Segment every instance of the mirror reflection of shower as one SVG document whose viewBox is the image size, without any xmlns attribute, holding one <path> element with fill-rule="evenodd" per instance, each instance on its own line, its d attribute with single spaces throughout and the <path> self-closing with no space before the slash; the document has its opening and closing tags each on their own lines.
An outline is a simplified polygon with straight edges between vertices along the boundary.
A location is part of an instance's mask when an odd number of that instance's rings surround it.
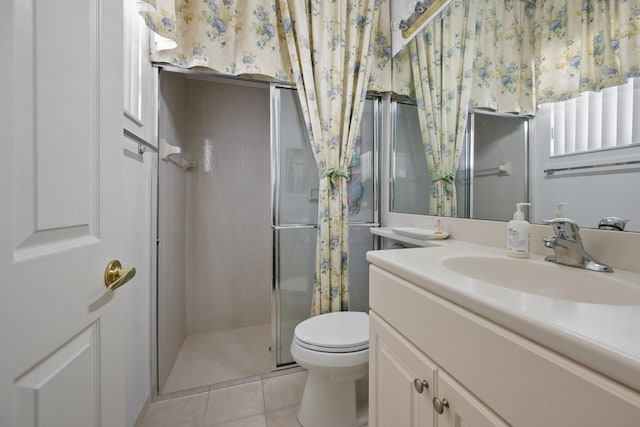
<svg viewBox="0 0 640 427">
<path fill-rule="evenodd" d="M 512 216 L 516 203 L 529 201 L 529 177 L 528 164 L 529 118 L 510 114 L 503 114 L 482 110 L 475 110 L 469 113 L 465 142 L 461 150 L 460 161 L 456 174 L 457 208 L 458 217 L 509 221 Z M 390 212 L 428 215 L 429 211 L 429 194 L 431 178 L 425 155 L 417 109 L 413 99 L 392 100 L 391 111 L 391 122 L 392 132 L 390 166 Z"/>
</svg>

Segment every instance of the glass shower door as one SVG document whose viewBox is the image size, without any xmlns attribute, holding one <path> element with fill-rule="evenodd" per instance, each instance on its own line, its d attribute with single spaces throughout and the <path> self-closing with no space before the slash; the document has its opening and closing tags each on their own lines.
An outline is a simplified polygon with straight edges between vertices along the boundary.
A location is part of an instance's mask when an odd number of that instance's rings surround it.
<svg viewBox="0 0 640 427">
<path fill-rule="evenodd" d="M 308 139 L 296 89 L 272 86 L 271 100 L 272 118 L 272 194 L 274 245 L 274 319 L 275 365 L 281 366 L 293 363 L 290 353 L 290 346 L 295 326 L 310 316 L 312 290 L 313 286 L 317 227 L 318 171 Z M 374 239 L 368 230 L 377 220 L 375 129 L 377 122 L 377 101 L 367 100 L 362 122 L 360 135 L 357 139 L 351 163 L 348 190 L 349 197 L 350 245 L 351 310 L 368 311 L 368 269 L 365 257 L 366 251 L 373 249 Z"/>
</svg>

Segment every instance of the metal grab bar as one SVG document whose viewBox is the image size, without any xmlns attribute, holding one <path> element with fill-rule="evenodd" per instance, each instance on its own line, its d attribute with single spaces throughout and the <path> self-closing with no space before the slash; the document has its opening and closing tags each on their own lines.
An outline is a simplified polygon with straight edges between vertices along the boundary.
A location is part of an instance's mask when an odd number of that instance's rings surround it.
<svg viewBox="0 0 640 427">
<path fill-rule="evenodd" d="M 474 177 L 493 176 L 491 175 L 504 176 L 510 176 L 512 171 L 512 165 L 510 161 L 506 163 L 498 166 L 499 167 L 484 169 L 479 169 L 474 171 Z"/>
<path fill-rule="evenodd" d="M 587 165 L 582 165 L 566 167 L 558 168 L 552 168 L 544 169 L 544 173 L 548 175 L 552 175 L 558 172 L 571 171 L 575 170 L 590 169 L 610 167 L 624 166 L 636 164 L 640 164 L 640 160 L 635 160 L 631 161 L 623 161 L 619 162 L 603 163 Z"/>
</svg>

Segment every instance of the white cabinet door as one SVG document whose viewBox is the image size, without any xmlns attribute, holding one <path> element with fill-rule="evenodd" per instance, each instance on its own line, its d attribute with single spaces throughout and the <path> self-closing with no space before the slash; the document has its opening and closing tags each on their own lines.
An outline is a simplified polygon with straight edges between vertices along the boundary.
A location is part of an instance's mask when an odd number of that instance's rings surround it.
<svg viewBox="0 0 640 427">
<path fill-rule="evenodd" d="M 0 100 L 0 271 L 0 425 L 8 427 L 22 426 L 92 426 L 117 427 L 123 425 L 123 358 L 122 327 L 119 294 L 106 293 L 103 276 L 107 262 L 120 256 L 127 239 L 119 235 L 120 216 L 121 164 L 123 159 L 122 114 L 122 1 L 80 0 L 3 0 L 0 4 L 0 35 L 3 59 Z"/>
<path fill-rule="evenodd" d="M 457 382 L 440 369 L 438 377 L 437 394 L 436 399 L 444 403 L 446 400 L 446 407 L 442 406 L 442 414 L 436 414 L 436 420 L 438 427 L 496 427 L 509 426 L 502 419 L 495 414 Z M 438 410 L 438 405 L 434 403 L 434 411 Z"/>
<path fill-rule="evenodd" d="M 431 401 L 434 395 L 433 387 L 435 376 L 437 372 L 435 367 L 427 358 L 380 319 L 375 312 L 370 312 L 370 360 L 369 427 L 430 427 L 434 425 L 434 418 Z M 423 385 L 421 393 L 414 383 L 416 379 L 420 382 L 427 380 L 428 388 Z"/>
</svg>

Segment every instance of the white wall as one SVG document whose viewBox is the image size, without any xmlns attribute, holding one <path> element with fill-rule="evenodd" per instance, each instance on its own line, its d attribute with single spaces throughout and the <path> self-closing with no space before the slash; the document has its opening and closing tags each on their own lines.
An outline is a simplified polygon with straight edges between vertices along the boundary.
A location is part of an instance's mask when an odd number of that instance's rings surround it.
<svg viewBox="0 0 640 427">
<path fill-rule="evenodd" d="M 158 215 L 159 233 L 158 290 L 158 386 L 162 389 L 169 375 L 186 334 L 185 293 L 185 248 L 184 244 L 185 226 L 185 214 L 184 171 L 175 164 L 160 160 L 159 165 L 159 180 Z M 160 137 L 166 139 L 171 145 L 183 146 L 183 126 L 186 104 L 186 87 L 181 75 L 164 72 L 160 76 L 161 83 L 159 121 L 160 127 L 159 131 Z"/>
<path fill-rule="evenodd" d="M 540 223 L 544 220 L 553 218 L 556 203 L 566 202 L 571 205 L 564 208 L 564 214 L 578 223 L 579 227 L 596 228 L 600 220 L 607 216 L 616 216 L 630 219 L 626 231 L 640 231 L 640 200 L 638 188 L 640 181 L 640 166 L 625 167 L 585 169 L 548 175 L 544 173 L 544 169 L 572 166 L 634 160 L 640 159 L 640 146 L 635 146 L 578 155 L 562 156 L 549 158 L 551 135 L 550 118 L 548 114 L 539 113 L 534 120 L 533 154 L 534 160 L 531 172 L 534 196 L 534 222 Z"/>
<path fill-rule="evenodd" d="M 118 290 L 118 296 L 123 302 L 125 388 L 124 392 L 125 412 L 125 426 L 133 426 L 150 393 L 151 370 L 150 336 L 152 269 L 156 265 L 152 258 L 152 202 L 152 183 L 156 154 L 147 153 L 142 156 L 126 156 L 123 160 L 123 192 L 120 202 L 126 211 L 126 222 L 123 226 L 123 233 L 127 241 L 122 259 L 127 265 L 136 267 L 136 276 L 130 283 Z M 129 153 L 136 153 L 137 147 L 126 141 L 125 146 Z"/>
</svg>

